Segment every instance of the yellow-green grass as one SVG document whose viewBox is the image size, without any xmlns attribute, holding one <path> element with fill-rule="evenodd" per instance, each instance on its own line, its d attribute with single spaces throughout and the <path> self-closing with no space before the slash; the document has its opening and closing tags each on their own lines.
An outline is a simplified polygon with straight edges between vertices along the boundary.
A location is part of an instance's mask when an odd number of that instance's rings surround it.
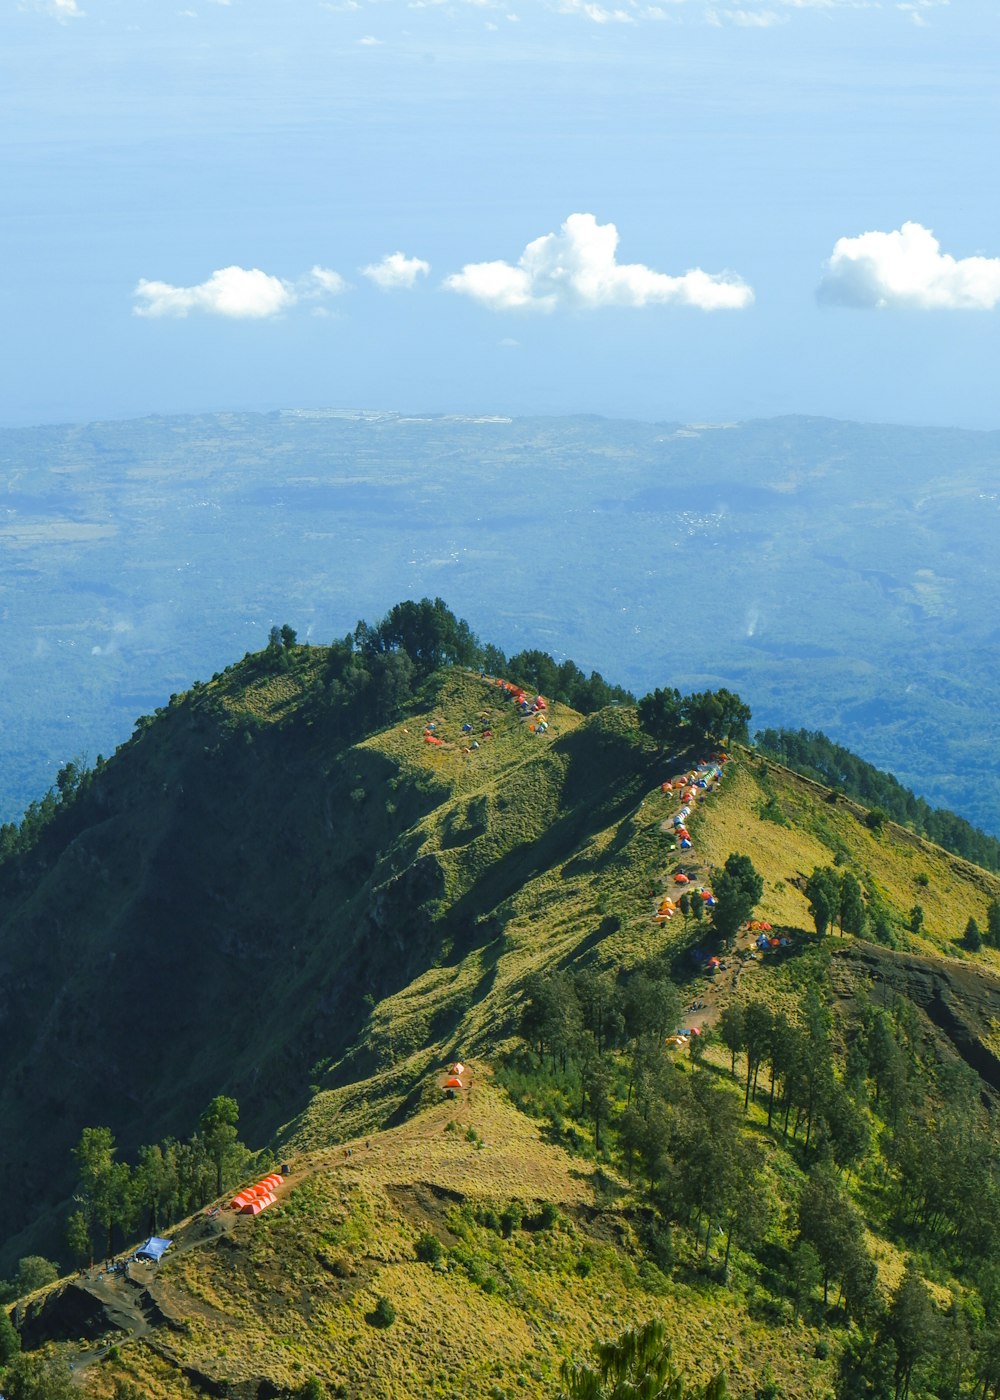
<svg viewBox="0 0 1000 1400">
<path fill-rule="evenodd" d="M 472 1090 L 455 1101 L 438 1101 L 398 1128 L 293 1160 L 294 1182 L 277 1208 L 234 1224 L 231 1245 L 197 1248 L 161 1266 L 160 1281 L 173 1316 L 186 1318 L 186 1326 L 155 1341 L 179 1365 L 235 1382 L 265 1375 L 275 1384 L 295 1387 L 312 1374 L 347 1385 L 347 1393 L 378 1397 L 553 1395 L 562 1358 L 588 1353 L 592 1344 L 652 1315 L 664 1316 L 678 1362 L 695 1378 L 726 1367 L 735 1396 L 750 1396 L 766 1365 L 787 1397 L 825 1396 L 830 1393 L 830 1364 L 814 1359 L 816 1332 L 785 1317 L 779 1326 L 750 1317 L 739 1293 L 706 1285 L 683 1258 L 677 1282 L 669 1283 L 640 1259 L 623 1182 L 618 1202 L 596 1197 L 589 1164 L 543 1141 L 535 1124 L 514 1109 L 479 1063 L 472 1064 Z M 110 1396 L 114 1375 L 130 1373 L 153 1400 L 189 1395 L 187 1384 L 142 1343 L 125 1343 L 121 1362 L 94 1368 L 90 1383 L 94 1395 Z M 516 1198 L 529 1212 L 548 1201 L 560 1210 L 553 1229 L 516 1229 L 508 1240 L 475 1220 L 484 1207 L 501 1208 Z M 414 1244 L 424 1231 L 436 1234 L 451 1255 L 447 1268 L 417 1263 Z M 373 1309 L 383 1295 L 392 1301 L 397 1320 L 387 1329 L 373 1326 Z"/>
</svg>

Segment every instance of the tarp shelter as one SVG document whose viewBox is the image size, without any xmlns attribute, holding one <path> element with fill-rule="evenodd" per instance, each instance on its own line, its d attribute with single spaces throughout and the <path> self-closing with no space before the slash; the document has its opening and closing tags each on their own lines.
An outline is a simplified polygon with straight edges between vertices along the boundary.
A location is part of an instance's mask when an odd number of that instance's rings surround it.
<svg viewBox="0 0 1000 1400">
<path fill-rule="evenodd" d="M 158 1262 L 171 1244 L 171 1240 L 158 1237 L 150 1237 L 136 1252 L 136 1259 L 145 1261 Z"/>
</svg>

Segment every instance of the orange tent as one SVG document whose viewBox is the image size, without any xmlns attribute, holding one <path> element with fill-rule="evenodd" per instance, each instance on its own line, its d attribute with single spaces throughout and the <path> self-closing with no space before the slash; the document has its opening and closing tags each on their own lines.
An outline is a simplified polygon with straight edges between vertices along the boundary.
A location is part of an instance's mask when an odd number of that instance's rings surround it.
<svg viewBox="0 0 1000 1400">
<path fill-rule="evenodd" d="M 260 1213 L 276 1200 L 272 1193 L 248 1202 L 242 1208 L 240 1213 L 254 1216 Z"/>
<path fill-rule="evenodd" d="M 461 1080 L 456 1076 L 452 1076 L 445 1081 L 444 1087 L 454 1089 L 462 1089 L 463 1087 Z"/>
</svg>

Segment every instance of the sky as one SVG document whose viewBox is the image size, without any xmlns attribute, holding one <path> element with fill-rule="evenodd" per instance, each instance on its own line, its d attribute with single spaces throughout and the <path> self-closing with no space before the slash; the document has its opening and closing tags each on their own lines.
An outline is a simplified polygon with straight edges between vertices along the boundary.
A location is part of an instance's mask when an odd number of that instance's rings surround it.
<svg viewBox="0 0 1000 1400">
<path fill-rule="evenodd" d="M 988 0 L 276 0 L 0 0 L 0 426 L 220 410 L 339 407 L 446 413 L 576 414 L 695 422 L 802 413 L 874 421 L 1000 428 L 1000 189 L 995 162 L 1000 126 L 1000 5 Z"/>
</svg>

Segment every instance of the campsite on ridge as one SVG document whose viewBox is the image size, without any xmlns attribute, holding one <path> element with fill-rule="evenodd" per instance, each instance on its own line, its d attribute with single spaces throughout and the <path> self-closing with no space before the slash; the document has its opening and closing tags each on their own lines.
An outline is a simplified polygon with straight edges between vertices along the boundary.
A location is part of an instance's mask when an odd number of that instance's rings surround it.
<svg viewBox="0 0 1000 1400">
<path fill-rule="evenodd" d="M 158 707 L 107 762 L 80 773 L 8 839 L 0 866 L 0 939 L 7 1033 L 0 1047 L 0 1104 L 8 1153 L 2 1273 L 22 1280 L 6 1392 L 16 1400 L 44 1373 L 54 1396 L 68 1366 L 94 1400 L 352 1395 L 560 1396 L 600 1342 L 662 1315 L 675 1369 L 695 1395 L 722 1373 L 730 1395 L 854 1396 L 903 1370 L 914 1394 L 983 1393 L 994 1355 L 992 1264 L 1000 1237 L 1000 1178 L 994 1121 L 1000 1094 L 1000 877 L 748 745 L 750 709 L 732 693 L 659 691 L 635 705 L 608 681 L 533 651 L 505 658 L 437 599 L 396 606 L 330 647 L 300 644 L 292 626 L 274 627 L 268 646 Z M 927 1341 L 912 1357 L 901 1345 L 902 1309 L 922 1307 Z M 50 1258 L 83 1272 L 51 1283 Z"/>
</svg>

